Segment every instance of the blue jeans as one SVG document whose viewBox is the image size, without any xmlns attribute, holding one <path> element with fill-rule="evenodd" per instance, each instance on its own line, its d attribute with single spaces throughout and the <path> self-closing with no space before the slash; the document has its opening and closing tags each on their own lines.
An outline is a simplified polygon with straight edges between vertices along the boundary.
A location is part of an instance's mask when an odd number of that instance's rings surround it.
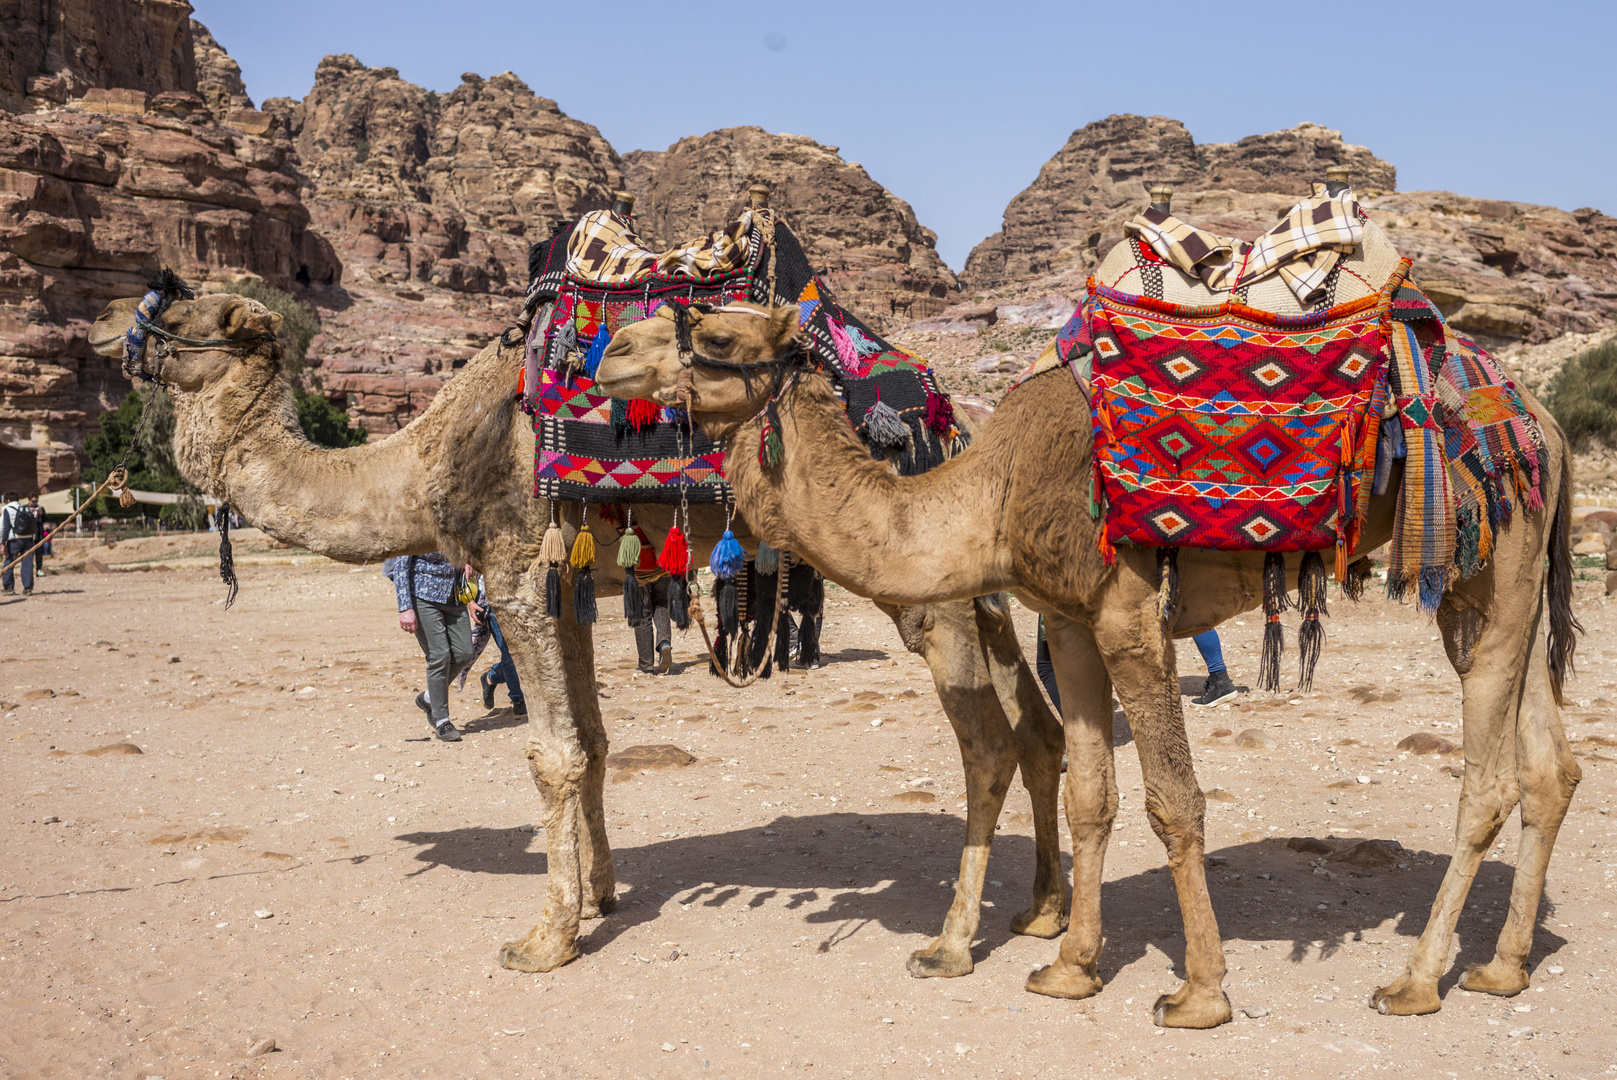
<svg viewBox="0 0 1617 1080">
<path fill-rule="evenodd" d="M 9 591 L 15 589 L 15 574 L 20 571 L 24 590 L 31 590 L 34 585 L 34 556 L 30 556 L 19 563 L 17 567 L 5 571 L 0 586 Z M 3 556 L 0 556 L 0 565 L 8 564 L 19 557 L 35 542 L 31 539 L 11 540 L 7 542 Z"/>
<path fill-rule="evenodd" d="M 525 711 L 525 700 L 516 670 L 497 620 L 491 609 L 485 612 L 491 636 L 499 651 L 500 659 L 490 668 L 485 677 L 491 684 L 502 684 L 506 685 L 512 708 L 518 711 Z"/>
<path fill-rule="evenodd" d="M 1220 638 L 1216 629 L 1212 629 L 1193 637 L 1193 641 L 1199 650 L 1210 675 L 1226 672 L 1226 668 L 1222 653 Z"/>
</svg>

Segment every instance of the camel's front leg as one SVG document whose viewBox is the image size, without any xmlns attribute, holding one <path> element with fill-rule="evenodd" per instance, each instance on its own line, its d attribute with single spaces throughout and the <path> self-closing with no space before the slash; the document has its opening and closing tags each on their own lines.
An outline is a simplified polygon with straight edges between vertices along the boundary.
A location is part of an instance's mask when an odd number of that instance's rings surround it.
<svg viewBox="0 0 1617 1080">
<path fill-rule="evenodd" d="M 1142 767 L 1147 812 L 1154 831 L 1164 843 L 1179 899 L 1186 938 L 1186 982 L 1176 991 L 1157 1000 L 1152 1016 L 1159 1026 L 1205 1028 L 1228 1022 L 1233 1013 L 1222 987 L 1226 964 L 1206 882 L 1204 859 L 1205 801 L 1196 779 L 1183 717 L 1172 643 L 1157 614 L 1157 573 L 1149 552 L 1119 553 L 1119 565 L 1107 587 L 1095 629 L 1096 641 L 1134 735 Z"/>
<path fill-rule="evenodd" d="M 1029 991 L 1055 997 L 1085 998 L 1101 990 L 1097 965 L 1102 946 L 1101 895 L 1104 859 L 1118 806 L 1113 749 L 1112 687 L 1089 627 L 1050 614 L 1046 619 L 1047 638 L 1063 707 L 1069 765 L 1066 777 L 1066 810 L 1073 847 L 1071 921 L 1054 963 L 1033 973 L 1026 982 Z"/>
<path fill-rule="evenodd" d="M 564 625 L 542 616 L 533 596 L 521 595 L 516 600 L 494 601 L 529 702 L 527 759 L 543 803 L 543 824 L 547 853 L 547 891 L 538 923 L 526 937 L 504 944 L 499 960 L 504 967 L 531 972 L 548 971 L 574 959 L 580 919 L 585 907 L 583 888 L 594 870 L 581 855 L 581 830 L 590 828 L 587 806 L 591 759 L 586 733 L 592 708 L 597 730 L 600 716 L 594 702 L 593 670 L 587 632 L 571 624 L 569 611 Z M 571 666 L 580 663 L 589 681 L 587 698 L 581 693 L 585 682 Z M 610 856 L 606 856 L 606 873 L 610 876 Z"/>
<path fill-rule="evenodd" d="M 1063 879 L 1057 816 L 1064 733 L 1027 663 L 1003 595 L 976 600 L 976 617 L 981 644 L 1003 713 L 1008 718 L 1018 749 L 1022 780 L 1031 800 L 1036 858 L 1032 906 L 1013 917 L 1010 927 L 1014 933 L 1046 938 L 1058 936 L 1068 925 L 1068 890 Z"/>
<path fill-rule="evenodd" d="M 894 619 L 907 646 L 927 660 L 942 705 L 955 733 L 963 761 L 967 791 L 967 829 L 954 896 L 939 937 L 911 955 L 906 968 L 916 977 L 952 977 L 968 974 L 974 969 L 970 949 L 980 924 L 981 899 L 992 835 L 1017 765 L 1016 747 L 986 665 L 978 634 L 973 600 L 962 600 L 920 608 L 899 609 L 878 605 Z"/>
</svg>

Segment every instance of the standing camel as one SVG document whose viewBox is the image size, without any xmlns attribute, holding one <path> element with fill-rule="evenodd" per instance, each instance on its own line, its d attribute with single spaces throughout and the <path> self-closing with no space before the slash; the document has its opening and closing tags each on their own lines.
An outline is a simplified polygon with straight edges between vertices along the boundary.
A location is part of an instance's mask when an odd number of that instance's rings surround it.
<svg viewBox="0 0 1617 1080">
<path fill-rule="evenodd" d="M 1054 963 L 1028 977 L 1029 991 L 1078 999 L 1099 991 L 1101 865 L 1118 805 L 1111 737 L 1113 692 L 1127 714 L 1140 756 L 1149 821 L 1166 848 L 1186 933 L 1186 982 L 1153 1006 L 1159 1026 L 1210 1027 L 1229 1020 L 1224 956 L 1204 872 L 1204 798 L 1196 781 L 1176 679 L 1173 638 L 1196 634 L 1255 606 L 1261 598 L 1264 553 L 1184 550 L 1179 557 L 1182 602 L 1175 625 L 1165 628 L 1159 615 L 1159 568 L 1152 550 L 1120 545 L 1113 567 L 1102 560 L 1086 482 L 1091 468 L 1090 402 L 1064 366 L 1032 377 L 1010 393 L 967 451 L 922 476 L 901 477 L 860 442 L 828 378 L 802 367 L 794 308 L 729 307 L 692 315 L 689 351 L 681 355 L 671 309 L 617 331 L 596 374 L 597 385 L 616 396 L 687 403 L 696 424 L 731 447 L 724 467 L 754 533 L 805 559 L 844 588 L 888 604 L 929 604 L 1013 588 L 1029 607 L 1044 614 L 1063 709 L 1069 760 L 1064 799 L 1073 843 L 1072 918 Z M 1551 849 L 1580 775 L 1563 733 L 1556 704 L 1574 643 L 1569 559 L 1570 461 L 1564 438 L 1544 408 L 1526 398 L 1548 444 L 1543 496 L 1555 514 L 1521 512 L 1498 533 L 1491 563 L 1446 591 L 1436 616 L 1451 663 L 1462 680 L 1465 769 L 1453 854 L 1426 927 L 1401 977 L 1373 994 L 1371 1005 L 1386 1014 L 1435 1012 L 1451 934 L 1481 859 L 1515 804 L 1522 806 L 1523 838 L 1508 917 L 1491 961 L 1463 973 L 1464 988 L 1508 996 L 1525 989 L 1532 933 Z M 1369 552 L 1389 540 L 1403 466 L 1397 464 L 1388 495 L 1373 499 L 1357 551 Z M 775 467 L 760 465 L 761 411 L 774 389 L 782 454 Z M 1550 599 L 1546 647 L 1546 557 Z M 1301 554 L 1286 559 L 1294 576 Z"/>
<path fill-rule="evenodd" d="M 557 620 L 545 615 L 539 544 L 551 516 L 550 504 L 525 492 L 534 452 L 534 435 L 512 392 L 524 351 L 494 343 L 472 360 L 410 426 L 380 441 L 339 451 L 316 448 L 302 436 L 274 337 L 281 317 L 234 293 L 171 302 L 139 359 L 139 375 L 159 381 L 174 396 L 176 460 L 188 483 L 224 501 L 276 539 L 355 564 L 435 550 L 480 568 L 529 698 L 528 763 L 543 800 L 549 883 L 539 922 L 527 936 L 502 947 L 501 964 L 524 971 L 548 971 L 574 958 L 579 922 L 611 910 L 617 888 L 604 820 L 603 791 L 607 742 L 597 699 L 592 628 L 575 623 L 569 604 Z M 940 936 L 910 957 L 909 970 L 918 977 L 968 974 L 991 838 L 1017 765 L 1032 798 L 1037 857 L 1033 906 L 1011 922 L 1016 932 L 1055 938 L 1067 925 L 1056 820 L 1061 732 L 1026 665 L 1005 605 L 986 598 L 907 608 L 885 605 L 907 648 L 925 658 L 960 745 L 967 781 L 967 834 L 956 892 Z M 112 302 L 90 330 L 90 343 L 102 355 L 121 358 L 139 299 Z M 692 554 L 703 558 L 725 528 L 719 507 L 692 507 Z M 646 506 L 635 513 L 649 528 L 672 523 L 670 509 Z M 620 587 L 622 570 L 609 558 L 597 570 L 606 592 Z M 578 517 L 575 507 L 559 506 L 564 520 Z"/>
</svg>

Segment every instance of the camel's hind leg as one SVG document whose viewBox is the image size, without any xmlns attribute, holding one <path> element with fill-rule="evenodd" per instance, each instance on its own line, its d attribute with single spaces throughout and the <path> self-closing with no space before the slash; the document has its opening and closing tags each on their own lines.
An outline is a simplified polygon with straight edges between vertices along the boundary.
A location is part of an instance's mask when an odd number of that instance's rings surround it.
<svg viewBox="0 0 1617 1080">
<path fill-rule="evenodd" d="M 1089 628 L 1058 616 L 1046 616 L 1046 631 L 1064 713 L 1069 768 L 1066 775 L 1066 811 L 1073 847 L 1071 920 L 1054 963 L 1031 974 L 1026 984 L 1029 991 L 1055 997 L 1085 998 L 1102 988 L 1096 965 L 1102 948 L 1101 895 L 1104 858 L 1118 807 L 1113 750 L 1112 687 Z"/>
<path fill-rule="evenodd" d="M 594 738 L 601 728 L 593 678 L 593 659 L 589 631 L 572 623 L 569 610 L 560 621 L 542 617 L 534 596 L 524 594 L 517 602 L 495 603 L 529 701 L 528 764 L 543 801 L 543 822 L 547 853 L 547 892 L 538 923 L 524 938 L 505 943 L 499 955 L 502 966 L 529 972 L 548 971 L 574 959 L 580 919 L 585 909 L 584 887 L 591 889 L 591 907 L 599 907 L 598 888 L 611 888 L 612 868 L 599 806 L 599 783 L 594 784 L 595 813 L 584 804 L 591 790 L 590 772 L 605 752 L 604 737 Z"/>
<path fill-rule="evenodd" d="M 1172 643 L 1157 614 L 1157 574 L 1149 552 L 1131 551 L 1127 556 L 1120 552 L 1118 569 L 1108 584 L 1094 629 L 1096 641 L 1132 730 L 1141 763 L 1147 813 L 1154 831 L 1164 844 L 1179 900 L 1186 938 L 1185 983 L 1173 993 L 1159 998 L 1152 1013 L 1158 1026 L 1206 1028 L 1227 1022 L 1233 1013 L 1222 987 L 1226 964 L 1205 876 L 1205 801 L 1196 779 L 1183 716 Z"/>
<path fill-rule="evenodd" d="M 1458 811 L 1453 855 L 1424 928 L 1403 975 L 1371 996 L 1370 1005 L 1382 1013 L 1404 1015 L 1436 1012 L 1441 1006 L 1436 985 L 1446 965 L 1453 929 L 1484 856 L 1518 800 L 1518 748 L 1531 754 L 1530 772 L 1537 774 L 1555 766 L 1544 708 L 1554 711 L 1553 701 L 1539 701 L 1550 694 L 1542 640 L 1541 558 L 1536 548 L 1523 552 L 1502 543 L 1493 564 L 1445 594 L 1437 619 L 1449 656 L 1462 679 L 1465 770 Z M 1524 913 L 1529 938 L 1549 848 L 1566 808 L 1566 799 L 1540 790 L 1524 816 L 1535 823 L 1524 836 L 1523 857 L 1539 868 L 1517 878 L 1514 899 L 1530 890 L 1534 910 Z M 1481 979 L 1501 979 L 1508 986 L 1508 978 L 1492 972 Z M 1519 731 L 1523 726 L 1545 729 L 1536 734 Z"/>
<path fill-rule="evenodd" d="M 1465 989 L 1512 997 L 1530 984 L 1525 964 L 1531 951 L 1538 908 L 1553 847 L 1581 774 L 1565 737 L 1551 687 L 1544 640 L 1536 633 L 1516 728 L 1515 765 L 1523 830 L 1507 919 L 1497 943 L 1495 955 L 1488 964 L 1471 966 L 1461 977 L 1459 985 Z"/>
<path fill-rule="evenodd" d="M 982 890 L 994 830 L 1017 765 L 1016 746 L 987 667 L 978 633 L 974 601 L 964 600 L 918 608 L 894 608 L 878 604 L 895 621 L 907 646 L 927 660 L 942 705 L 953 727 L 963 761 L 967 792 L 967 828 L 954 897 L 939 937 L 911 955 L 906 968 L 916 977 L 955 977 L 972 972 L 971 945 L 980 924 Z"/>
</svg>

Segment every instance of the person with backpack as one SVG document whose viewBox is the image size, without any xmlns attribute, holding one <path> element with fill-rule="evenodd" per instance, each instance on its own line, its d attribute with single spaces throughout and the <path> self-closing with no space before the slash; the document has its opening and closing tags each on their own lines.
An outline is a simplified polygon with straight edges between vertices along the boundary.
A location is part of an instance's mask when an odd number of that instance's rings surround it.
<svg viewBox="0 0 1617 1080">
<path fill-rule="evenodd" d="M 34 583 L 34 559 L 32 555 L 20 561 L 16 568 L 11 565 L 35 544 L 44 519 L 37 505 L 37 495 L 31 497 L 32 506 L 20 500 L 15 491 L 4 494 L 4 505 L 0 509 L 0 560 L 6 568 L 0 578 L 0 588 L 7 595 L 15 594 L 16 572 L 20 568 L 24 595 L 32 595 Z"/>
<path fill-rule="evenodd" d="M 462 736 L 449 717 L 448 684 L 473 660 L 471 621 L 464 597 L 467 587 L 461 569 L 439 551 L 423 555 L 387 559 L 383 572 L 395 583 L 400 629 L 415 636 L 425 656 L 427 669 L 427 691 L 418 694 L 414 703 L 422 710 L 441 741 L 460 741 Z"/>
</svg>

